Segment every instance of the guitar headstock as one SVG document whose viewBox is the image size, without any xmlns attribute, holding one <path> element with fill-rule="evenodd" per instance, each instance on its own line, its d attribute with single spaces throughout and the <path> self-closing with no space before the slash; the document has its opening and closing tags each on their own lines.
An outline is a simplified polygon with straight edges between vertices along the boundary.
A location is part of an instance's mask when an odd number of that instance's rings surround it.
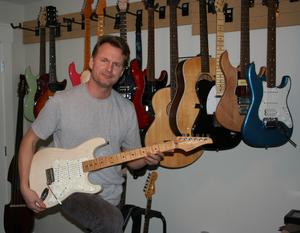
<svg viewBox="0 0 300 233">
<path fill-rule="evenodd" d="M 52 6 L 47 6 L 46 9 L 47 17 L 47 21 L 46 26 L 51 27 L 56 27 L 58 22 L 57 21 L 57 17 L 56 13 L 57 13 L 56 7 Z"/>
<path fill-rule="evenodd" d="M 21 74 L 20 76 L 20 80 L 18 84 L 18 95 L 20 98 L 24 98 L 24 97 L 28 92 L 28 87 L 25 76 Z"/>
<path fill-rule="evenodd" d="M 105 12 L 106 4 L 106 0 L 98 0 L 96 7 L 95 12 L 97 16 L 103 16 Z"/>
<path fill-rule="evenodd" d="M 215 5 L 214 3 L 215 9 L 215 11 L 220 13 L 221 12 L 225 11 L 224 10 L 225 2 L 224 0 L 215 0 Z"/>
<path fill-rule="evenodd" d="M 44 7 L 40 7 L 40 9 L 38 19 L 39 25 L 41 28 L 45 28 L 46 27 L 47 19 L 47 15 L 46 8 Z"/>
<path fill-rule="evenodd" d="M 179 149 L 183 150 L 187 152 L 197 148 L 203 145 L 208 144 L 212 144 L 213 142 L 211 138 L 207 137 L 176 137 L 174 141 L 175 143 L 176 148 Z"/>
<path fill-rule="evenodd" d="M 83 14 L 86 20 L 87 18 L 89 19 L 92 13 L 92 8 L 93 0 L 85 0 L 83 4 L 82 11 Z"/>
<path fill-rule="evenodd" d="M 118 0 L 117 6 L 119 11 L 122 12 L 126 12 L 128 7 L 128 1 L 126 0 Z"/>
<path fill-rule="evenodd" d="M 155 192 L 155 182 L 157 179 L 158 175 L 156 171 L 151 171 L 153 172 L 149 173 L 143 190 L 145 195 L 147 199 L 151 199 Z"/>
</svg>

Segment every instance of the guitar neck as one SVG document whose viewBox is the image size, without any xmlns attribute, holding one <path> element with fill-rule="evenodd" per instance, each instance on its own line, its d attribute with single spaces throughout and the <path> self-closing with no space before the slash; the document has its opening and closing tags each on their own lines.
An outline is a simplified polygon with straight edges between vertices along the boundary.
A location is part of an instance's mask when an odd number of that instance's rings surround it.
<svg viewBox="0 0 300 233">
<path fill-rule="evenodd" d="M 46 72 L 46 37 L 46 31 L 45 27 L 41 27 L 40 30 L 40 57 L 39 72 L 39 76 L 41 76 L 45 74 Z"/>
<path fill-rule="evenodd" d="M 49 26 L 49 83 L 54 83 L 57 81 L 56 72 L 56 61 L 55 36 L 55 27 L 51 26 L 50 28 Z"/>
<path fill-rule="evenodd" d="M 149 211 L 151 210 L 152 202 L 152 198 L 148 198 L 147 201 L 147 205 L 145 211 L 145 218 L 143 230 L 143 233 L 148 233 L 149 229 L 149 221 L 150 223 Z"/>
<path fill-rule="evenodd" d="M 249 0 L 242 0 L 241 3 L 241 39 L 240 58 L 240 74 L 239 79 L 245 81 L 239 81 L 241 86 L 241 84 L 247 85 L 246 84 L 246 78 L 245 80 L 246 68 L 247 66 L 250 62 L 250 51 L 249 27 Z"/>
<path fill-rule="evenodd" d="M 159 151 L 163 152 L 172 150 L 176 148 L 176 145 L 173 140 L 169 142 L 163 143 L 151 146 L 141 148 L 129 151 L 127 151 L 104 157 L 100 157 L 92 160 L 89 160 L 82 162 L 83 170 L 85 172 L 95 171 L 96 170 L 112 166 L 124 163 L 125 162 L 132 161 L 141 158 L 145 157 L 148 152 L 152 153 L 155 151 Z"/>
<path fill-rule="evenodd" d="M 276 85 L 276 0 L 268 0 L 268 21 L 267 48 L 267 87 L 270 88 L 274 88 Z"/>
<path fill-rule="evenodd" d="M 89 68 L 90 51 L 90 44 L 91 28 L 91 24 L 90 19 L 89 17 L 85 17 L 85 31 L 84 54 L 84 70 L 88 70 Z"/>
<path fill-rule="evenodd" d="M 120 37 L 126 41 L 127 41 L 127 24 L 126 13 L 125 11 L 121 11 L 119 14 L 120 18 Z"/>
<path fill-rule="evenodd" d="M 200 0 L 199 3 L 200 21 L 199 26 L 200 24 L 200 38 L 201 38 L 200 42 L 200 46 L 201 64 L 201 72 L 205 73 L 209 73 L 210 72 L 209 61 L 208 41 L 207 21 L 207 17 L 206 0 Z"/>
<path fill-rule="evenodd" d="M 153 7 L 149 7 L 147 8 L 148 16 L 148 47 L 147 74 L 147 79 L 150 80 L 155 80 L 155 54 L 154 50 L 155 46 L 155 42 L 154 21 L 154 9 Z"/>
<path fill-rule="evenodd" d="M 225 87 L 225 81 L 223 73 L 220 66 L 220 59 L 221 55 L 224 51 L 224 27 L 225 19 L 224 14 L 221 10 L 221 12 L 218 11 L 217 13 L 217 17 L 216 24 L 217 22 L 216 39 L 216 78 L 215 82 L 216 88 L 216 96 L 220 96 L 219 97 L 223 95 Z"/>
<path fill-rule="evenodd" d="M 98 15 L 98 16 L 97 26 L 96 35 L 99 37 L 104 35 L 104 26 L 105 16 L 103 15 Z"/>
<path fill-rule="evenodd" d="M 176 69 L 178 62 L 178 40 L 177 21 L 177 2 L 173 2 L 175 3 L 169 4 L 169 8 L 170 12 L 169 11 L 170 17 L 169 15 L 170 21 L 170 77 L 171 95 L 171 99 L 172 101 L 176 93 Z"/>
</svg>

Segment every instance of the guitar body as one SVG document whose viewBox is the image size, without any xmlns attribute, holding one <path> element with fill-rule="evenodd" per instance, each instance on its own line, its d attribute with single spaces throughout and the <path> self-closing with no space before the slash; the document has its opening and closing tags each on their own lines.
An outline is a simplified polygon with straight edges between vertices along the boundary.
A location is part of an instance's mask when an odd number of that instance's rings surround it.
<svg viewBox="0 0 300 233">
<path fill-rule="evenodd" d="M 170 101 L 171 95 L 171 88 L 167 87 L 159 90 L 154 94 L 152 99 L 153 109 L 155 113 L 155 118 L 146 133 L 145 138 L 145 145 L 147 146 L 156 144 L 171 140 L 175 138 L 176 136 L 172 131 L 169 125 L 168 106 Z M 203 151 L 199 149 L 190 152 L 176 151 L 170 154 L 166 153 L 164 159 L 160 162 L 160 166 L 167 168 L 180 168 L 185 167 L 191 164 L 197 160 L 203 153 Z"/>
<path fill-rule="evenodd" d="M 50 167 L 54 168 L 57 176 L 55 181 L 50 184 L 51 189 L 57 198 L 62 201 L 71 194 L 76 192 L 95 193 L 99 192 L 102 188 L 98 185 L 91 184 L 88 178 L 88 173 L 83 171 L 81 163 L 86 160 L 93 159 L 94 157 L 94 151 L 96 148 L 105 144 L 105 140 L 101 138 L 95 138 L 79 145 L 79 146 L 72 149 L 50 148 L 46 148 L 37 152 L 34 156 L 32 161 L 30 175 L 30 187 L 37 192 L 38 196 L 42 196 L 43 192 L 47 189 L 47 180 L 46 173 L 48 168 Z M 44 202 L 48 208 L 59 204 L 49 189 L 48 194 L 45 199 Z M 68 169 L 69 173 L 64 172 Z"/>
<path fill-rule="evenodd" d="M 192 135 L 196 136 L 197 135 L 209 135 L 213 141 L 213 144 L 203 146 L 203 149 L 208 150 L 213 150 L 217 151 L 222 150 L 231 149 L 235 147 L 239 144 L 241 140 L 240 133 L 231 131 L 221 126 L 217 121 L 215 117 L 214 112 L 211 110 L 212 106 L 217 104 L 211 100 L 209 96 L 214 92 L 215 83 L 207 74 L 207 79 L 203 78 L 197 82 L 196 87 L 197 94 L 201 104 L 200 106 L 201 112 L 197 117 L 195 122 L 192 128 Z"/>
<path fill-rule="evenodd" d="M 255 64 L 251 63 L 248 67 L 246 76 L 249 84 L 252 95 L 251 96 L 251 101 L 248 112 L 245 118 L 242 128 L 242 133 L 243 141 L 250 146 L 262 148 L 274 147 L 284 145 L 290 138 L 293 131 L 293 122 L 287 103 L 287 99 L 291 86 L 291 81 L 289 76 L 284 76 L 281 81 L 281 83 L 278 87 L 268 88 L 266 84 L 265 77 L 256 76 Z M 272 99 L 272 105 L 269 104 Z"/>
<path fill-rule="evenodd" d="M 142 103 L 142 99 L 145 87 L 145 83 L 144 72 L 141 71 L 139 67 L 139 60 L 135 59 L 131 61 L 130 66 L 130 71 L 135 83 L 136 88 L 133 96 L 132 101 L 135 107 L 137 115 L 139 127 L 140 129 L 144 129 L 148 127 L 151 123 L 153 121 L 153 117 L 145 110 L 145 108 Z"/>
<path fill-rule="evenodd" d="M 34 108 L 35 100 L 34 102 L 35 95 L 37 91 L 37 84 L 38 74 L 37 76 L 32 73 L 30 66 L 28 66 L 25 70 L 25 77 L 28 88 L 27 90 L 28 92 L 26 96 L 26 99 L 24 103 L 24 116 L 28 121 L 33 122 L 35 118 L 34 113 Z"/>
<path fill-rule="evenodd" d="M 48 86 L 48 87 L 40 97 L 35 104 L 34 110 L 34 114 L 36 118 L 37 117 L 39 113 L 42 109 L 46 103 L 48 101 L 49 97 L 53 96 L 56 91 L 61 91 L 65 89 L 67 82 L 68 81 L 64 80 L 60 82 L 49 83 Z"/>
<path fill-rule="evenodd" d="M 44 74 L 40 76 L 37 81 L 37 91 L 36 91 L 34 99 L 35 103 L 36 105 L 36 103 L 43 94 L 47 91 L 48 87 L 49 80 L 49 76 L 48 74 Z"/>
<path fill-rule="evenodd" d="M 81 82 L 81 74 L 79 74 L 76 70 L 76 66 L 74 62 L 72 62 L 71 64 L 70 62 L 68 69 L 69 75 L 70 81 L 71 79 L 72 86 L 76 86 L 80 84 Z"/>
<path fill-rule="evenodd" d="M 34 222 L 34 217 L 33 212 L 29 209 L 28 209 L 24 203 L 23 206 L 18 206 L 17 208 L 10 204 L 6 204 L 4 209 L 5 213 L 4 218 L 4 228 L 6 233 L 29 233 L 33 232 Z M 20 192 L 19 196 L 21 200 L 22 196 Z"/>
<path fill-rule="evenodd" d="M 226 51 L 221 54 L 220 60 L 220 64 L 223 74 L 224 72 L 225 85 L 225 89 L 223 94 L 220 99 L 216 109 L 215 114 L 217 121 L 224 127 L 228 129 L 233 131 L 240 132 L 245 116 L 240 114 L 240 107 L 238 104 L 238 98 L 236 94 L 237 85 L 238 81 L 238 69 L 231 65 L 228 56 L 228 52 Z"/>
<path fill-rule="evenodd" d="M 148 110 L 149 114 L 154 117 L 154 112 L 152 104 L 152 99 L 155 93 L 159 90 L 166 87 L 168 79 L 168 75 L 166 71 L 164 69 L 163 72 L 162 70 L 158 79 L 152 79 L 146 76 L 145 74 L 145 88 L 142 99 L 142 103 Z M 144 70 L 144 73 L 147 74 L 147 70 Z"/>
<path fill-rule="evenodd" d="M 179 71 L 180 67 L 178 64 L 177 75 L 177 87 L 176 94 L 172 103 L 170 110 L 170 124 L 173 131 L 175 134 L 174 127 L 176 123 L 179 133 L 185 135 L 191 135 L 191 131 L 198 114 L 201 114 L 196 106 L 199 105 L 199 99 L 195 88 L 198 81 L 201 73 L 201 56 L 188 59 L 183 63 L 181 72 Z M 215 71 L 215 61 L 214 57 L 209 59 L 210 70 Z M 172 116 L 177 117 L 171 123 Z M 176 99 L 180 100 L 179 101 L 176 108 Z M 182 73 L 182 78 L 180 73 Z"/>
</svg>

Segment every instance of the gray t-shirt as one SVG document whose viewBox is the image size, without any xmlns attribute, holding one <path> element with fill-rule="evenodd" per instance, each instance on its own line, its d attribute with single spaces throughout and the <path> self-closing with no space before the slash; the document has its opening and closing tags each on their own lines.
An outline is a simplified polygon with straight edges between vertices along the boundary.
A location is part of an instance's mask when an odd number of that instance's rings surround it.
<svg viewBox="0 0 300 233">
<path fill-rule="evenodd" d="M 121 149 L 132 149 L 141 147 L 139 132 L 136 113 L 132 103 L 113 90 L 111 94 L 108 98 L 102 100 L 92 97 L 88 92 L 85 83 L 70 89 L 60 92 L 56 92 L 55 95 L 48 100 L 31 127 L 38 137 L 45 140 L 51 135 L 53 135 L 53 142 L 55 147 L 70 149 L 81 144 L 86 141 L 95 137 L 101 137 L 110 143 L 96 150 L 96 157 L 119 153 Z M 119 203 L 122 190 L 122 184 L 124 181 L 121 171 L 121 165 L 102 169 L 88 174 L 91 183 L 100 184 L 102 188 L 100 195 L 106 200 L 115 205 Z"/>
</svg>

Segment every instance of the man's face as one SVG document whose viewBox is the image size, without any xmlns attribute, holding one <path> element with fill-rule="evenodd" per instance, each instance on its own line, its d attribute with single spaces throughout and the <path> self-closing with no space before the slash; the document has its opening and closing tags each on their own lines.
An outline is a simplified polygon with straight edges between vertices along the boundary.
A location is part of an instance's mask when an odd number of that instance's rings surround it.
<svg viewBox="0 0 300 233">
<path fill-rule="evenodd" d="M 110 88 L 118 81 L 124 70 L 124 57 L 120 48 L 117 48 L 108 43 L 106 43 L 101 45 L 98 49 L 96 56 L 90 60 L 90 67 L 92 71 L 91 78 L 100 86 L 106 88 Z"/>
</svg>

